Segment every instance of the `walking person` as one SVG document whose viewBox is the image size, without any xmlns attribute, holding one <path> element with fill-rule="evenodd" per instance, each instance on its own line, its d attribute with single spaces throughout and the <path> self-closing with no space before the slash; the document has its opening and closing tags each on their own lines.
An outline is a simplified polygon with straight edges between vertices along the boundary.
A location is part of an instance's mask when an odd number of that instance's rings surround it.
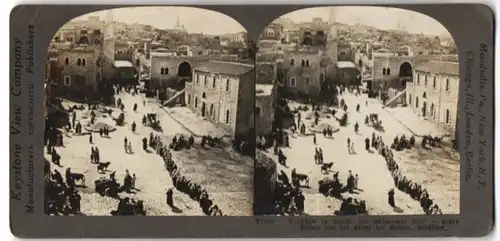
<svg viewBox="0 0 500 241">
<path fill-rule="evenodd" d="M 390 206 L 394 208 L 396 206 L 395 203 L 395 197 L 394 199 L 395 194 L 394 189 L 391 188 L 388 193 L 388 202 Z"/>
<path fill-rule="evenodd" d="M 133 154 L 132 146 L 130 140 L 128 143 L 128 153 Z"/>
<path fill-rule="evenodd" d="M 350 147 L 351 141 L 349 137 L 347 140 L 347 143 L 348 153 L 351 154 L 351 147 L 350 149 L 351 145 Z"/>
<path fill-rule="evenodd" d="M 128 141 L 126 137 L 124 139 L 124 147 L 125 153 L 128 153 Z"/>
</svg>

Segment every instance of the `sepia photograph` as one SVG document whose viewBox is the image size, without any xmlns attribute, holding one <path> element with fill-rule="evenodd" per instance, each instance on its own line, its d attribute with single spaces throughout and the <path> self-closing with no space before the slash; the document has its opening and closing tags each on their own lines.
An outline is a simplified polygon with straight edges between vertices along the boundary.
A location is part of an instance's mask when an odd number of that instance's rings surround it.
<svg viewBox="0 0 500 241">
<path fill-rule="evenodd" d="M 45 68 L 45 171 L 45 214 L 55 216 L 99 216 L 122 215 L 173 216 L 252 216 L 255 141 L 254 114 L 254 57 L 248 49 L 247 33 L 241 24 L 229 17 L 214 11 L 188 7 L 127 7 L 94 12 L 72 19 L 56 32 L 48 48 Z"/>
<path fill-rule="evenodd" d="M 360 6 L 305 8 L 283 15 L 272 22 L 263 30 L 257 43 L 255 95 L 256 162 L 255 167 L 255 215 L 426 215 L 459 214 L 460 192 L 460 158 L 457 150 L 459 73 L 457 49 L 450 33 L 439 22 L 424 14 L 396 8 Z"/>
</svg>

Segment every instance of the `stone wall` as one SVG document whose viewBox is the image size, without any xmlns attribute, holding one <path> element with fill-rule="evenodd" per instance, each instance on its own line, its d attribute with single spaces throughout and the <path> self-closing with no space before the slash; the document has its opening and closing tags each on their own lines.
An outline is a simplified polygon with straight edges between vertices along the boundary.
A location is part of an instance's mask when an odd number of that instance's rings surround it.
<svg viewBox="0 0 500 241">
<path fill-rule="evenodd" d="M 256 154 L 254 180 L 254 215 L 260 215 L 273 214 L 274 212 L 273 198 L 275 187 L 277 180 L 277 165 L 273 160 L 262 153 L 258 152 Z"/>
<path fill-rule="evenodd" d="M 236 130 L 240 131 L 244 131 L 253 126 L 254 80 L 254 71 L 251 71 L 241 76 L 233 76 L 220 74 L 206 73 L 195 70 L 192 82 L 186 82 L 185 104 L 198 114 L 205 117 L 208 120 L 231 131 L 234 135 Z"/>
<path fill-rule="evenodd" d="M 284 56 L 283 67 L 286 71 L 285 78 L 286 92 L 295 95 L 305 95 L 315 97 L 319 94 L 320 88 L 320 75 L 325 76 L 326 69 L 321 66 L 322 60 L 320 53 L 316 51 L 295 51 L 293 52 L 289 52 Z"/>
<path fill-rule="evenodd" d="M 431 121 L 439 124 L 453 131 L 455 131 L 458 103 L 459 83 L 460 81 L 458 76 L 453 76 L 415 71 L 414 81 L 407 84 L 407 96 L 408 104 L 414 111 L 416 113 L 422 116 L 424 115 L 423 108 L 425 103 L 425 116 Z M 447 79 L 449 87 L 447 91 L 446 87 Z"/>
</svg>

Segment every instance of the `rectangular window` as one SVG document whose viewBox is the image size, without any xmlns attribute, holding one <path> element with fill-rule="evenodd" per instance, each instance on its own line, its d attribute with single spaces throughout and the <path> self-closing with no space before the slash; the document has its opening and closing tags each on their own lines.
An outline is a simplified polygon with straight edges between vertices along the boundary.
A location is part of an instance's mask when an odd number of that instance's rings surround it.
<svg viewBox="0 0 500 241">
<path fill-rule="evenodd" d="M 290 85 L 294 87 L 296 86 L 296 81 L 295 77 L 291 77 L 290 80 Z"/>
<path fill-rule="evenodd" d="M 70 86 L 71 84 L 71 77 L 69 76 L 65 76 L 64 79 L 64 85 L 66 86 Z"/>
</svg>

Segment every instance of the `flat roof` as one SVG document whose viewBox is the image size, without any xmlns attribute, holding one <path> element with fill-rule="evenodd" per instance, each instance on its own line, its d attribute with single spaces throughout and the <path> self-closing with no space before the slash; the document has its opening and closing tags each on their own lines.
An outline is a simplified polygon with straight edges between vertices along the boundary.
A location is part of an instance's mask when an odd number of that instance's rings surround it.
<svg viewBox="0 0 500 241">
<path fill-rule="evenodd" d="M 353 62 L 347 61 L 338 61 L 336 64 L 337 67 L 340 68 L 356 68 L 356 66 Z"/>
<path fill-rule="evenodd" d="M 272 92 L 274 86 L 271 84 L 256 84 L 255 86 L 256 96 L 269 96 L 273 93 Z"/>
<path fill-rule="evenodd" d="M 429 60 L 431 61 L 423 62 L 421 63 L 416 66 L 415 65 L 415 70 L 425 72 L 439 74 L 450 75 L 459 76 L 459 64 L 456 62 L 447 61 L 443 61 Z"/>
<path fill-rule="evenodd" d="M 254 66 L 252 65 L 239 63 L 235 62 L 215 61 L 208 61 L 198 64 L 200 65 L 194 66 L 194 69 L 200 71 L 208 73 L 227 74 L 229 75 L 240 76 L 249 72 L 253 70 Z"/>
<path fill-rule="evenodd" d="M 131 62 L 123 60 L 118 60 L 114 62 L 114 67 L 120 68 L 123 67 L 133 67 L 133 64 Z"/>
</svg>

